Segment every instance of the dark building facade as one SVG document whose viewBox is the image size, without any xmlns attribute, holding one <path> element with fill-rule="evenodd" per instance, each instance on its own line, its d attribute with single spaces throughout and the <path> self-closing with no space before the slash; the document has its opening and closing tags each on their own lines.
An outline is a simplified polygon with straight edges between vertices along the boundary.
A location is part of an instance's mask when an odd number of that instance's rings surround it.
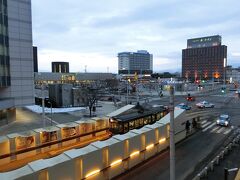
<svg viewBox="0 0 240 180">
<path fill-rule="evenodd" d="M 211 36 L 199 38 L 189 39 L 187 42 L 187 49 L 183 49 L 182 52 L 182 77 L 188 80 L 194 81 L 199 80 L 208 80 L 212 79 L 217 80 L 223 80 L 224 78 L 225 72 L 225 68 L 227 64 L 227 46 L 223 45 L 221 45 L 221 36 L 217 35 L 218 36 Z"/>
<path fill-rule="evenodd" d="M 49 99 L 52 104 L 53 107 L 68 107 L 72 106 L 72 91 L 73 85 L 71 84 L 49 84 Z"/>
<path fill-rule="evenodd" d="M 55 73 L 69 73 L 69 62 L 52 62 L 52 72 Z"/>
<path fill-rule="evenodd" d="M 34 72 L 38 72 L 38 51 L 36 46 L 33 46 L 33 64 Z"/>
</svg>

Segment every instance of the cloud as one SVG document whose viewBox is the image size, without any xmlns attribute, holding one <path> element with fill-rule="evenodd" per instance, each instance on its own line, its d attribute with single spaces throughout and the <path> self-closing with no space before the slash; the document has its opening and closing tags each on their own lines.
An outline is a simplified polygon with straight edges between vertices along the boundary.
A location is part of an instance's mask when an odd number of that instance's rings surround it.
<svg viewBox="0 0 240 180">
<path fill-rule="evenodd" d="M 238 18 L 240 14 L 239 8 L 240 2 L 236 0 L 231 0 L 227 1 L 221 0 L 208 0 L 194 1 L 187 0 L 183 1 L 175 0 L 162 1 L 156 0 L 124 0 L 120 1 L 112 0 L 90 0 L 86 1 L 82 0 L 32 0 L 33 24 L 33 37 L 34 45 L 38 46 L 39 52 L 39 69 L 46 70 L 50 70 L 50 65 L 49 60 L 70 60 L 71 71 L 82 71 L 87 64 L 89 71 L 106 71 L 108 65 L 111 72 L 117 72 L 117 53 L 124 51 L 135 51 L 139 49 L 145 49 L 154 55 L 155 71 L 160 71 L 166 68 L 179 70 L 181 67 L 181 55 L 182 49 L 186 48 L 186 43 L 187 39 L 191 38 L 218 34 L 222 35 L 224 44 L 228 45 L 228 63 L 236 62 L 236 58 L 233 54 L 238 51 L 240 34 L 240 22 Z"/>
<path fill-rule="evenodd" d="M 231 56 L 232 55 L 234 57 L 240 57 L 240 52 L 232 52 Z"/>
<path fill-rule="evenodd" d="M 70 62 L 70 71 L 73 72 L 84 72 L 86 67 L 88 73 L 89 72 L 107 72 L 108 70 L 111 72 L 116 72 L 117 70 L 116 59 L 109 57 L 107 57 L 97 53 L 93 53 L 89 54 L 89 53 L 68 52 L 53 50 L 46 49 L 48 50 L 46 50 L 44 49 L 39 52 L 39 59 L 41 59 L 41 64 L 44 66 L 41 66 L 40 70 L 43 71 L 50 71 L 51 67 L 51 62 L 54 61 L 63 61 Z M 98 66 L 96 68 L 96 64 L 97 62 Z"/>
</svg>

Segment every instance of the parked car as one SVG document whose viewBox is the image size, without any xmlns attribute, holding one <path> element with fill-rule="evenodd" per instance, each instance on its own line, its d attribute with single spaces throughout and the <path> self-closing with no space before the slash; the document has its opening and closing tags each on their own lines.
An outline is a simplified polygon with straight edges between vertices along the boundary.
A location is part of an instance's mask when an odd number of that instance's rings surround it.
<svg viewBox="0 0 240 180">
<path fill-rule="evenodd" d="M 199 108 L 214 108 L 214 104 L 210 103 L 206 101 L 203 101 L 198 103 L 195 105 Z"/>
<path fill-rule="evenodd" d="M 178 105 L 175 107 L 187 110 L 190 110 L 191 108 L 192 107 L 187 105 L 187 104 L 182 103 Z"/>
<path fill-rule="evenodd" d="M 226 127 L 230 125 L 230 119 L 229 115 L 225 114 L 221 114 L 223 115 L 220 115 L 216 122 L 216 124 L 222 126 L 226 126 Z"/>
</svg>

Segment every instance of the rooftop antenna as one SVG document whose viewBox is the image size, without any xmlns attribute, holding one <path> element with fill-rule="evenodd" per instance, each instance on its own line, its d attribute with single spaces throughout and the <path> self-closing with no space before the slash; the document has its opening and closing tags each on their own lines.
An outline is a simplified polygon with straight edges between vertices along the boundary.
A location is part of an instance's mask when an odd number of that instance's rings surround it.
<svg viewBox="0 0 240 180">
<path fill-rule="evenodd" d="M 84 72 L 87 73 L 87 65 L 85 65 L 85 67 Z"/>
<path fill-rule="evenodd" d="M 109 73 L 109 67 L 107 67 L 107 73 Z"/>
</svg>

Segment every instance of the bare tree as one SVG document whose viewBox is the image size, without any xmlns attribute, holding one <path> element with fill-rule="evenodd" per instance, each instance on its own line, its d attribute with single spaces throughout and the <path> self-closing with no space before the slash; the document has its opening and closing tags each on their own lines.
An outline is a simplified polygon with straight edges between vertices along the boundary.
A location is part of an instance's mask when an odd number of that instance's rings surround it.
<svg viewBox="0 0 240 180">
<path fill-rule="evenodd" d="M 89 116 L 92 117 L 92 111 L 95 110 L 96 106 L 95 106 L 99 96 L 98 95 L 98 89 L 94 88 L 93 88 L 87 87 L 89 88 L 85 88 L 83 91 L 83 93 L 85 97 L 85 104 L 89 109 Z"/>
<path fill-rule="evenodd" d="M 159 97 L 162 97 L 163 96 L 162 89 L 162 85 L 159 85 L 158 82 L 155 86 L 155 90 L 157 91 Z"/>
<path fill-rule="evenodd" d="M 118 89 L 119 83 L 120 82 L 116 79 L 106 79 L 105 82 L 106 82 L 106 86 L 110 88 L 111 90 L 115 90 Z"/>
</svg>

